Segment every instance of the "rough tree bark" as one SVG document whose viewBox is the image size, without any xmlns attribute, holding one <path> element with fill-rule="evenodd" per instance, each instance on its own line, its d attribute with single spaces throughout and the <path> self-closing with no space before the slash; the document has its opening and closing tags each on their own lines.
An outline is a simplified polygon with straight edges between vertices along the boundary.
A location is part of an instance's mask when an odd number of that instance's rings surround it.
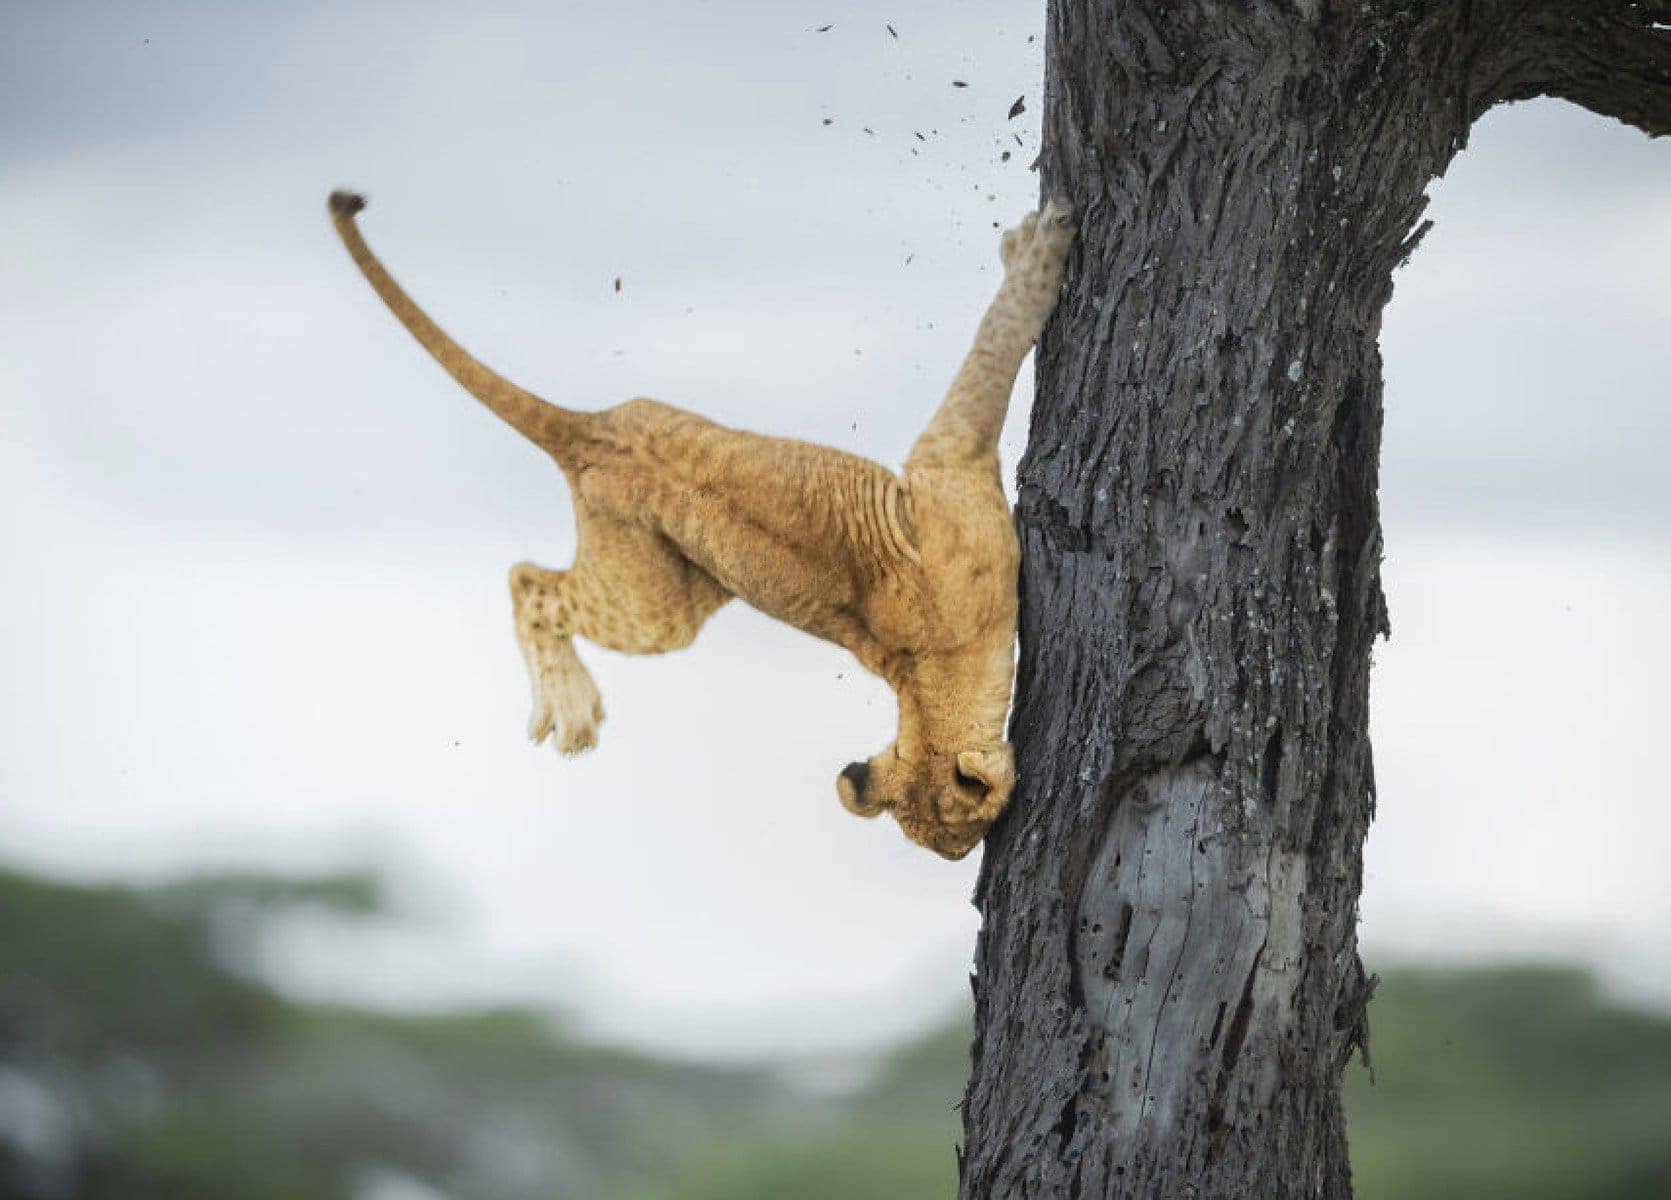
<svg viewBox="0 0 1671 1200">
<path fill-rule="evenodd" d="M 1349 1197 L 1351 1189 L 1339 1085 L 1346 1062 L 1366 1041 L 1367 979 L 1355 944 L 1363 839 L 1375 805 L 1366 704 L 1372 642 L 1386 630 L 1376 489 L 1382 390 L 1377 337 L 1394 270 L 1419 241 L 1425 188 L 1463 145 L 1472 122 L 1497 102 L 1554 94 L 1660 135 L 1671 130 L 1671 4 L 1580 0 L 1049 0 L 1043 184 L 1084 215 L 1062 302 L 1041 344 L 1031 443 L 1020 469 L 1017 519 L 1023 545 L 1021 660 L 1013 728 L 1023 783 L 988 844 L 980 882 L 973 1075 L 965 1099 L 964 1200 L 1022 1197 Z"/>
</svg>

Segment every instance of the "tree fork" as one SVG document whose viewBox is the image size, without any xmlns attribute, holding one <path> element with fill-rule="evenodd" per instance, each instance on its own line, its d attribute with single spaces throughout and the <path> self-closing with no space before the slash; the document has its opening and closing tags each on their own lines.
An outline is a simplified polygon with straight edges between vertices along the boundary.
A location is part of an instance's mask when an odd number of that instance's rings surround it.
<svg viewBox="0 0 1671 1200">
<path fill-rule="evenodd" d="M 1023 549 L 1020 671 L 1012 726 L 1022 784 L 989 838 L 976 899 L 984 918 L 977 949 L 975 1040 L 960 1170 L 964 1200 L 1028 1197 L 1350 1197 L 1340 1082 L 1346 1062 L 1367 1040 L 1365 1012 L 1372 986 L 1356 954 L 1357 907 L 1374 784 L 1367 725 L 1370 649 L 1386 626 L 1376 485 L 1383 394 L 1377 338 L 1394 271 L 1419 241 L 1425 188 L 1465 143 L 1472 122 L 1499 101 L 1556 94 L 1656 133 L 1671 131 L 1671 62 L 1664 4 L 1528 0 L 1251 1 L 1049 0 L 1043 190 L 1070 197 L 1084 218 L 1062 300 L 1038 350 L 1038 388 L 1016 513 Z"/>
</svg>

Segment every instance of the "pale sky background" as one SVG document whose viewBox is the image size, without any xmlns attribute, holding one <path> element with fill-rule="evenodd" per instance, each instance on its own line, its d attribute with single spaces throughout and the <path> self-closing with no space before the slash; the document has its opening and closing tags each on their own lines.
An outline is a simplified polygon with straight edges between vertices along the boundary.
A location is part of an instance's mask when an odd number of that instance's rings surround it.
<svg viewBox="0 0 1671 1200">
<path fill-rule="evenodd" d="M 892 698 L 841 651 L 730 605 L 687 652 L 649 661 L 583 647 L 611 711 L 598 752 L 575 762 L 526 746 L 527 687 L 510 628 L 504 571 L 522 557 L 563 566 L 573 546 L 566 490 L 550 464 L 483 412 L 413 345 L 350 266 L 323 214 L 330 187 L 365 189 L 367 238 L 432 314 L 490 363 L 560 402 L 594 408 L 645 393 L 744 427 L 817 439 L 896 463 L 952 374 L 997 277 L 995 229 L 1033 206 L 1043 5 L 810 3 L 252 4 L 9 0 L 0 11 L 0 669 L 0 861 L 75 878 L 151 879 L 217 867 L 384 869 L 403 919 L 392 932 L 297 918 L 252 953 L 299 991 L 416 1006 L 509 999 L 554 1006 L 596 1031 L 703 1056 L 873 1048 L 945 1014 L 966 994 L 976 858 L 949 865 L 838 808 L 834 775 L 890 738 Z M 1393 640 L 1378 647 L 1372 704 L 1381 807 L 1369 841 L 1363 932 L 1370 959 L 1551 956 L 1595 963 L 1621 991 L 1671 1006 L 1671 785 L 1663 762 L 1671 713 L 1671 415 L 1671 147 L 1569 107 L 1539 102 L 1490 115 L 1435 193 L 1436 228 L 1398 281 L 1383 340 L 1388 374 L 1383 499 Z M 1004 443 L 1010 471 L 1025 438 L 1025 380 Z"/>
</svg>

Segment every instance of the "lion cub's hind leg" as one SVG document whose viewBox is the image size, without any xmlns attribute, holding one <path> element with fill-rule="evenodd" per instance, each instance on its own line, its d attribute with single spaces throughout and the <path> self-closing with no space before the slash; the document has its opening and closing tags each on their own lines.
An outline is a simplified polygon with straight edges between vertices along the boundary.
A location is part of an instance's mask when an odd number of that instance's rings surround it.
<svg viewBox="0 0 1671 1200">
<path fill-rule="evenodd" d="M 556 748 L 565 755 L 577 754 L 595 746 L 604 711 L 597 687 L 572 645 L 576 635 L 610 649 L 633 654 L 658 654 L 689 645 L 709 615 L 731 598 L 713 579 L 689 562 L 659 534 L 576 507 L 579 544 L 575 565 L 566 571 L 550 571 L 525 562 L 512 568 L 510 579 L 517 634 L 529 670 L 534 702 L 528 733 L 537 744 L 554 733 Z"/>
<path fill-rule="evenodd" d="M 565 755 L 577 754 L 595 746 L 604 711 L 598 688 L 574 648 L 567 572 L 544 570 L 530 563 L 520 563 L 512 568 L 510 580 L 517 638 L 528 670 L 533 694 L 533 709 L 527 731 L 536 745 L 554 733 L 556 748 Z"/>
</svg>

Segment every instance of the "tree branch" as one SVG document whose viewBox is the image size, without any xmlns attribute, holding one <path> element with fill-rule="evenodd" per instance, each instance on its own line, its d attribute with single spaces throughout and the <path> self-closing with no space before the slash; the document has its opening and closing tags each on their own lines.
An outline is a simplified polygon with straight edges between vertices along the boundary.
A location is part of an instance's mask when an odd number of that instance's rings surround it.
<svg viewBox="0 0 1671 1200">
<path fill-rule="evenodd" d="M 1666 0 L 1534 0 L 1509 18 L 1518 26 L 1505 41 L 1510 59 L 1496 90 L 1502 100 L 1521 100 L 1545 95 L 1564 99 L 1602 115 L 1614 117 L 1653 136 L 1671 135 L 1671 3 Z"/>
</svg>

